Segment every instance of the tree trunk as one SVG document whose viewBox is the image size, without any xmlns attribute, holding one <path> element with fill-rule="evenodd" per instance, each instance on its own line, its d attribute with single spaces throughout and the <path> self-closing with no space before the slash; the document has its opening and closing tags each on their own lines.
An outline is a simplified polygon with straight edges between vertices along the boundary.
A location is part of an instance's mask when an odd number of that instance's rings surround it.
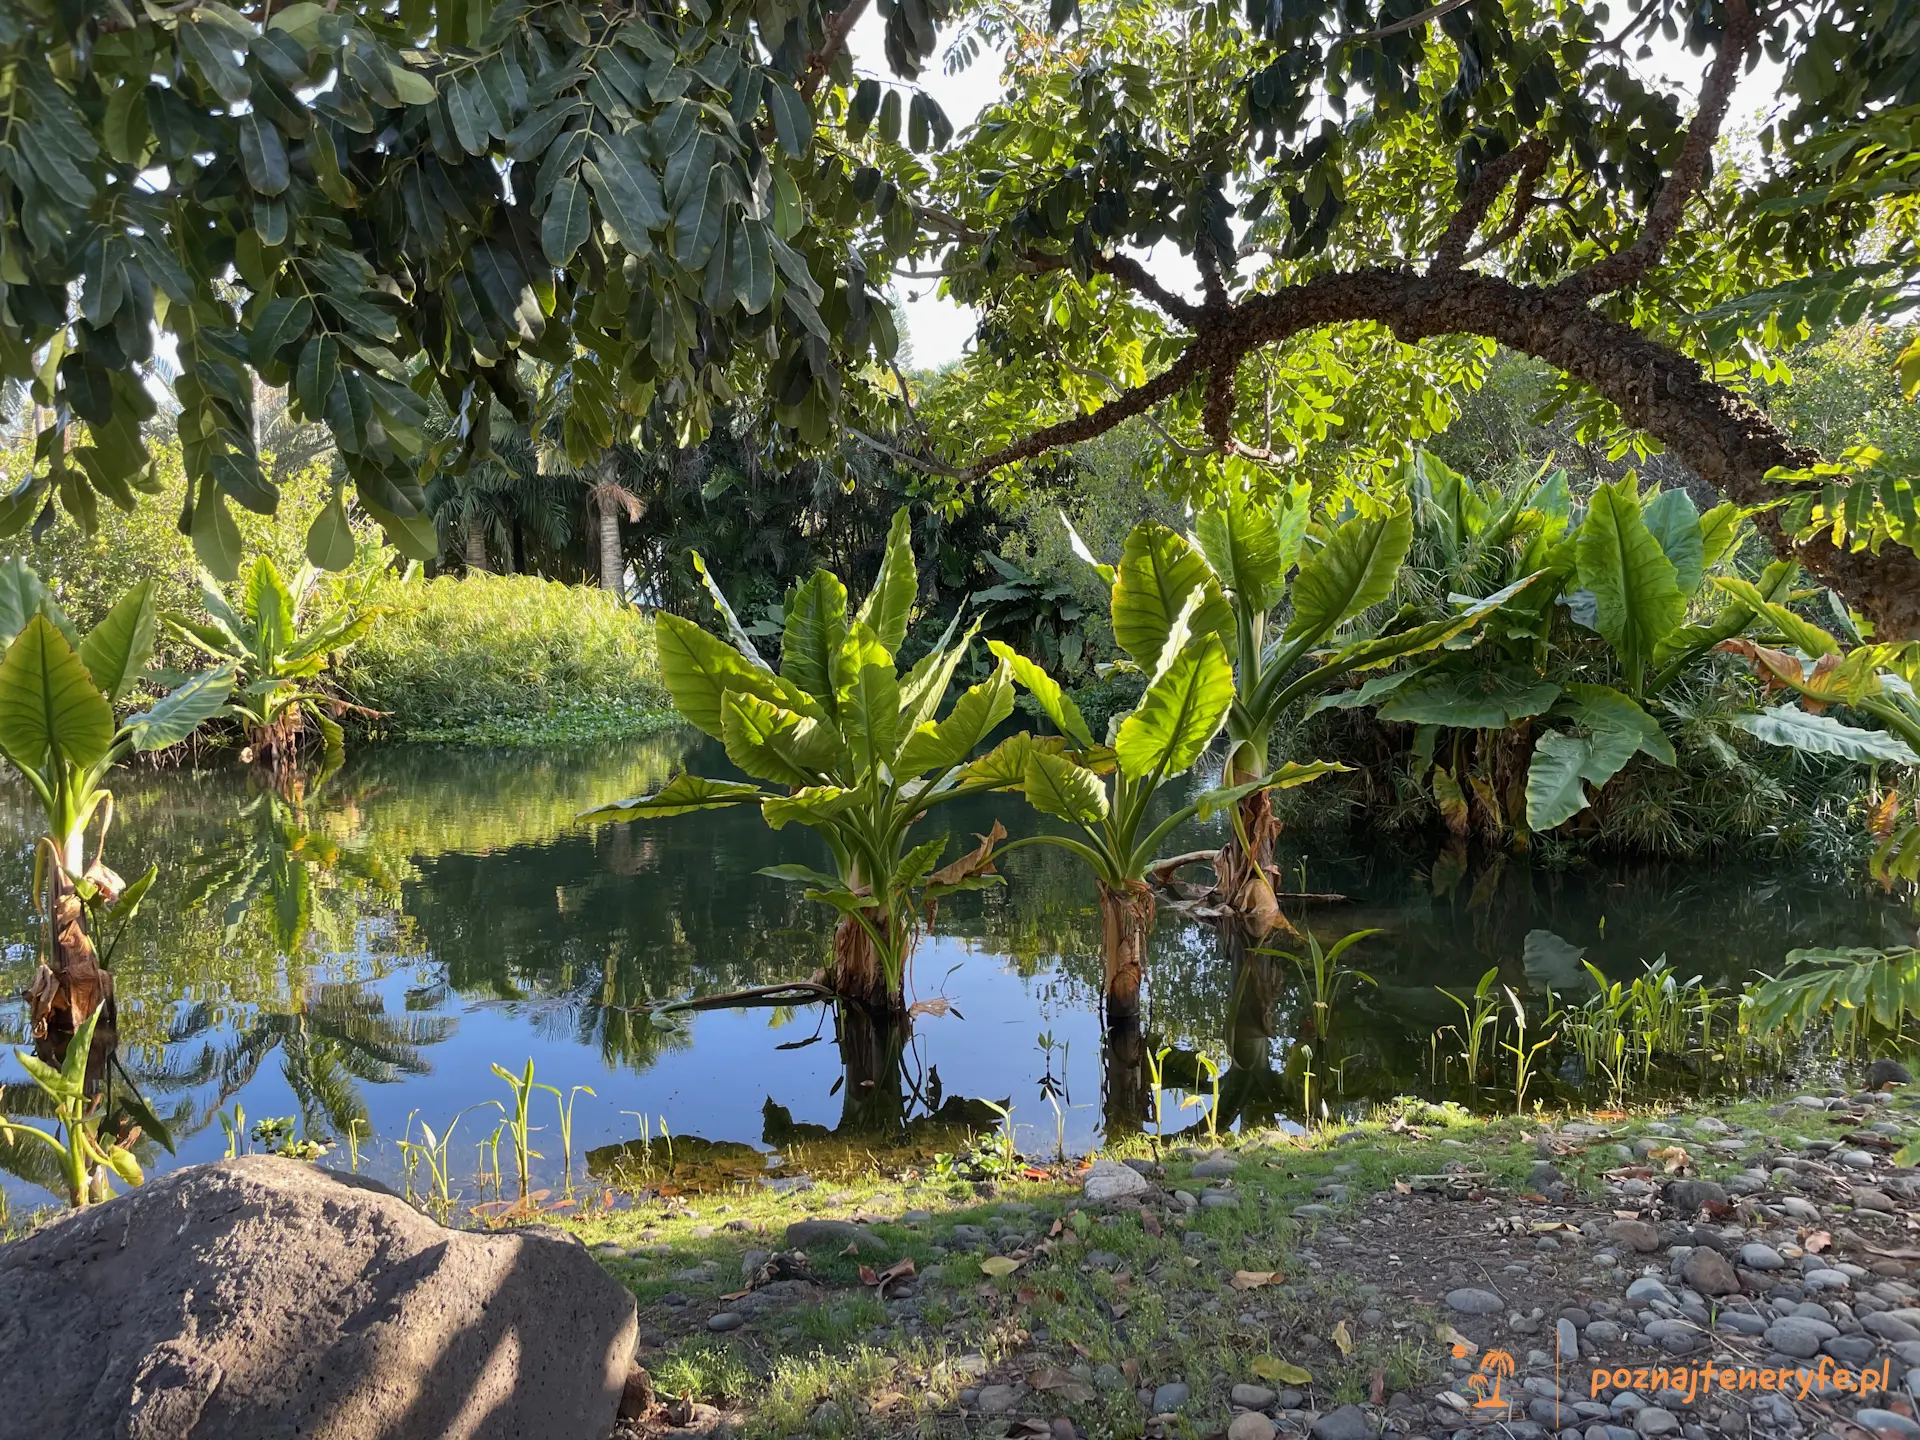
<svg viewBox="0 0 1920 1440">
<path fill-rule="evenodd" d="M 1136 1011 L 1133 1015 L 1117 1020 L 1110 1018 L 1106 1028 L 1103 1112 L 1105 1133 L 1108 1140 L 1141 1131 L 1148 1116 L 1151 1098 L 1147 1093 L 1146 1041 Z"/>
<path fill-rule="evenodd" d="M 470 575 L 487 573 L 488 569 L 484 523 L 478 516 L 470 516 L 463 523 L 464 558 L 466 571 Z"/>
<path fill-rule="evenodd" d="M 1103 881 L 1098 886 L 1103 930 L 1104 964 L 1104 1001 L 1108 1026 L 1138 1023 L 1143 953 L 1154 923 L 1155 905 L 1151 890 L 1145 883 L 1136 880 L 1117 890 Z"/>
<path fill-rule="evenodd" d="M 1275 893 L 1272 851 L 1281 826 L 1272 813 L 1271 792 L 1261 791 L 1242 798 L 1236 805 L 1238 828 L 1218 853 L 1215 861 L 1216 881 L 1223 908 L 1257 940 L 1277 931 L 1290 936 L 1295 932 L 1281 910 Z"/>
<path fill-rule="evenodd" d="M 598 508 L 601 589 L 617 596 L 622 594 L 624 565 L 620 540 L 618 509 L 616 504 L 602 500 Z"/>
<path fill-rule="evenodd" d="M 904 1016 L 870 1011 L 861 1005 L 846 1004 L 836 1007 L 837 1038 L 844 1069 L 842 1120 L 834 1131 L 836 1137 L 878 1139 L 891 1142 L 899 1140 L 905 1130 L 906 1102 L 901 1063 L 910 1027 Z"/>
<path fill-rule="evenodd" d="M 874 1015 L 905 1013 L 903 985 L 890 986 L 880 954 L 867 930 L 852 916 L 843 916 L 834 931 L 832 987 L 841 999 Z M 881 911 L 868 911 L 869 922 L 883 932 L 888 922 Z"/>
</svg>

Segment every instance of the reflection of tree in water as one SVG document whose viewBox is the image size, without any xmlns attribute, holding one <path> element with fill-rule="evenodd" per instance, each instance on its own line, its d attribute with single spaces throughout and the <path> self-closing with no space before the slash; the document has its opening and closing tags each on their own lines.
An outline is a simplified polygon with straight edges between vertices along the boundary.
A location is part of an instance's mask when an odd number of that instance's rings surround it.
<svg viewBox="0 0 1920 1440">
<path fill-rule="evenodd" d="M 294 1094 L 308 1133 L 344 1137 L 356 1122 L 362 1135 L 368 1133 L 368 1110 L 359 1086 L 392 1083 L 405 1076 L 431 1073 L 425 1049 L 453 1035 L 454 1018 L 420 1013 L 389 1014 L 384 999 L 360 983 L 296 983 L 285 999 L 259 1006 L 236 1024 L 221 1026 L 215 1008 L 201 1003 L 177 1016 L 166 1055 L 156 1065 L 129 1064 L 129 1072 L 153 1096 L 180 1096 L 173 1111 L 178 1134 L 191 1134 L 208 1125 L 228 1101 L 252 1081 L 268 1058 L 279 1054 L 281 1074 Z M 439 998 L 427 990 L 407 994 L 408 1012 L 436 1007 Z"/>
</svg>

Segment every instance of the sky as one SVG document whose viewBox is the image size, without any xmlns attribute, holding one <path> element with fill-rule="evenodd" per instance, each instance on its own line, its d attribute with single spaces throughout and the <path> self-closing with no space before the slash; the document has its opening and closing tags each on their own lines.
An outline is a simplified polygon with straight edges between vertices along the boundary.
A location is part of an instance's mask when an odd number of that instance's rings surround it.
<svg viewBox="0 0 1920 1440">
<path fill-rule="evenodd" d="M 960 359 L 972 341 L 976 312 L 937 295 L 937 281 L 896 279 L 895 292 L 904 307 L 915 366 L 934 369 Z M 970 126 L 999 93 L 1002 66 L 996 53 L 984 50 L 971 66 L 951 77 L 943 71 L 944 42 L 918 82 L 941 106 L 958 132 Z M 1756 128 L 1778 94 L 1780 68 L 1765 60 L 1740 83 L 1725 130 L 1729 133 Z M 1662 77 L 1691 95 L 1705 61 L 1678 44 L 1656 41 L 1653 55 L 1637 67 L 1650 78 Z M 883 57 L 884 20 L 871 5 L 854 28 L 849 44 L 859 73 L 892 81 Z M 1140 258 L 1155 277 L 1178 293 L 1198 297 L 1199 276 L 1189 260 L 1168 243 Z"/>
</svg>

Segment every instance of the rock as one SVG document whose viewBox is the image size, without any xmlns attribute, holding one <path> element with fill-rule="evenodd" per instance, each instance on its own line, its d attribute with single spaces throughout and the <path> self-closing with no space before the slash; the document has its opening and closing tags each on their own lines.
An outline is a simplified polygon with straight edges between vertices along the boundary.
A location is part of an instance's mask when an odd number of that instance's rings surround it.
<svg viewBox="0 0 1920 1440">
<path fill-rule="evenodd" d="M 1372 1423 L 1359 1406 L 1350 1403 L 1316 1419 L 1309 1428 L 1313 1440 L 1375 1440 L 1377 1433 Z"/>
<path fill-rule="evenodd" d="M 617 1418 L 624 1420 L 637 1420 L 646 1415 L 654 1405 L 656 1396 L 649 1372 L 636 1362 L 630 1366 L 617 1407 Z"/>
<path fill-rule="evenodd" d="M 1652 1253 L 1659 1249 L 1660 1239 L 1658 1230 L 1648 1222 L 1637 1220 L 1615 1220 L 1605 1228 L 1604 1236 L 1609 1242 L 1628 1247 L 1639 1253 Z"/>
<path fill-rule="evenodd" d="M 1556 1321 L 1556 1341 L 1559 1355 L 1564 1361 L 1571 1362 L 1579 1357 L 1579 1331 L 1570 1319 L 1563 1317 Z"/>
<path fill-rule="evenodd" d="M 1857 1210 L 1865 1210 L 1888 1214 L 1897 1213 L 1897 1207 L 1893 1199 L 1879 1189 L 1866 1186 L 1858 1186 L 1853 1190 L 1852 1201 Z"/>
<path fill-rule="evenodd" d="M 1713 1181 L 1686 1179 L 1673 1181 L 1667 1186 L 1664 1197 L 1668 1205 L 1678 1214 L 1690 1217 L 1708 1203 L 1723 1204 L 1728 1200 L 1724 1187 Z"/>
<path fill-rule="evenodd" d="M 1448 1308 L 1458 1313 L 1473 1315 L 1488 1315 L 1501 1313 L 1507 1308 L 1504 1300 L 1499 1296 L 1488 1291 L 1474 1288 L 1461 1288 L 1450 1292 L 1444 1297 Z"/>
<path fill-rule="evenodd" d="M 1837 1335 L 1837 1329 L 1828 1323 L 1801 1316 L 1792 1316 L 1779 1319 L 1767 1328 L 1765 1339 L 1780 1354 L 1799 1359 L 1811 1358 L 1817 1354 L 1823 1342 Z"/>
<path fill-rule="evenodd" d="M 1273 1421 L 1257 1410 L 1246 1410 L 1234 1417 L 1227 1430 L 1227 1440 L 1274 1440 L 1276 1429 Z"/>
<path fill-rule="evenodd" d="M 1760 1315 L 1741 1310 L 1727 1309 L 1718 1312 L 1715 1322 L 1717 1328 L 1734 1333 L 1749 1336 L 1757 1336 L 1765 1332 L 1768 1324 Z"/>
<path fill-rule="evenodd" d="M 1739 1252 L 1739 1263 L 1750 1270 L 1765 1272 L 1783 1269 L 1786 1262 L 1776 1249 L 1764 1244 L 1755 1242 L 1743 1245 Z"/>
<path fill-rule="evenodd" d="M 1874 1159 L 1871 1153 L 1861 1150 L 1846 1150 L 1840 1156 L 1840 1162 L 1849 1168 L 1863 1170 L 1873 1169 Z"/>
<path fill-rule="evenodd" d="M 8 1435 L 137 1436 L 152 1440 L 262 1440 L 298 1434 L 311 1440 L 538 1435 L 544 1440 L 606 1440 L 630 1374 L 638 1326 L 632 1298 L 577 1240 L 537 1228 L 484 1234 L 445 1229 L 375 1182 L 276 1157 L 252 1156 L 170 1172 L 115 1200 L 64 1218 L 0 1249 L 0 1374 L 34 1379 L 11 1387 L 3 1428 Z M 59 1325 L 25 1322 L 58 1315 Z"/>
<path fill-rule="evenodd" d="M 1682 1265 L 1681 1274 L 1686 1283 L 1700 1295 L 1712 1297 L 1739 1293 L 1741 1289 L 1740 1281 L 1731 1263 L 1716 1250 L 1697 1246 Z"/>
<path fill-rule="evenodd" d="M 932 1212 L 924 1208 L 916 1208 L 905 1211 L 901 1218 L 903 1224 L 916 1226 L 930 1223 L 933 1217 Z"/>
<path fill-rule="evenodd" d="M 1839 1291 L 1851 1289 L 1851 1278 L 1841 1271 L 1829 1268 L 1821 1268 L 1808 1271 L 1802 1278 L 1802 1283 L 1807 1289 L 1815 1291 Z"/>
<path fill-rule="evenodd" d="M 1193 1177 L 1205 1179 L 1230 1178 L 1237 1172 L 1238 1166 L 1234 1160 L 1227 1158 L 1206 1158 L 1194 1164 L 1190 1172 Z"/>
<path fill-rule="evenodd" d="M 1291 1213 L 1296 1219 L 1321 1220 L 1332 1219 L 1335 1213 L 1328 1205 L 1307 1203 L 1293 1207 Z"/>
<path fill-rule="evenodd" d="M 1018 1390 L 1012 1385 L 992 1385 L 981 1388 L 976 1403 L 982 1413 L 993 1415 L 1005 1414 L 1014 1409 L 1018 1402 Z"/>
<path fill-rule="evenodd" d="M 1669 1304 L 1677 1304 L 1669 1288 L 1655 1276 L 1642 1276 L 1631 1283 L 1626 1291 L 1626 1298 L 1630 1301 L 1659 1301 Z"/>
<path fill-rule="evenodd" d="M 1836 1336 L 1825 1341 L 1821 1347 L 1823 1352 L 1846 1365 L 1858 1369 L 1863 1368 L 1873 1360 L 1877 1351 L 1874 1341 L 1867 1336 L 1855 1334 Z"/>
<path fill-rule="evenodd" d="M 1236 1193 L 1214 1190 L 1208 1190 L 1199 1196 L 1200 1206 L 1205 1209 L 1219 1209 L 1237 1207 L 1240 1203 L 1240 1198 Z"/>
<path fill-rule="evenodd" d="M 1920 1440 L 1920 1424 L 1905 1415 L 1889 1410 L 1866 1408 L 1857 1412 L 1854 1417 L 1854 1423 L 1887 1440 Z"/>
<path fill-rule="evenodd" d="M 1920 1328 L 1892 1313 L 1880 1312 L 1861 1316 L 1862 1329 L 1888 1342 L 1909 1342 L 1920 1341 Z"/>
<path fill-rule="evenodd" d="M 1594 1320 L 1586 1328 L 1585 1335 L 1589 1342 L 1596 1345 L 1609 1345 L 1617 1343 L 1623 1334 L 1622 1328 L 1617 1322 L 1604 1320 Z"/>
<path fill-rule="evenodd" d="M 1151 1182 L 1133 1168 L 1102 1159 L 1093 1164 L 1083 1181 L 1083 1196 L 1089 1203 L 1100 1204 L 1148 1195 L 1153 1189 Z"/>
<path fill-rule="evenodd" d="M 722 1311 L 711 1316 L 706 1323 L 706 1327 L 710 1332 L 723 1333 L 740 1328 L 745 1322 L 745 1317 L 738 1313 L 730 1311 Z"/>
<path fill-rule="evenodd" d="M 1869 1090 L 1877 1090 L 1886 1085 L 1903 1085 L 1912 1083 L 1912 1076 L 1908 1069 L 1897 1060 L 1883 1057 L 1875 1059 L 1868 1067 L 1866 1085 Z"/>
<path fill-rule="evenodd" d="M 1636 1434 L 1644 1440 L 1676 1433 L 1681 1429 L 1681 1421 L 1669 1412 L 1659 1407 L 1648 1405 L 1634 1412 L 1633 1427 Z"/>
<path fill-rule="evenodd" d="M 1564 1183 L 1565 1177 L 1553 1164 L 1543 1159 L 1534 1161 L 1529 1170 L 1528 1185 L 1533 1191 L 1543 1191 L 1550 1185 Z"/>
<path fill-rule="evenodd" d="M 1159 1386 L 1154 1392 L 1152 1406 L 1154 1412 L 1158 1414 L 1176 1412 L 1187 1404 L 1191 1394 L 1190 1387 L 1182 1382 L 1169 1382 Z"/>
<path fill-rule="evenodd" d="M 1274 1390 L 1262 1386 L 1247 1384 L 1236 1384 L 1232 1389 L 1230 1398 L 1233 1405 L 1244 1409 L 1263 1410 L 1270 1408 L 1276 1401 L 1277 1395 Z"/>
<path fill-rule="evenodd" d="M 846 1413 L 837 1402 L 828 1399 L 822 1401 L 811 1413 L 809 1419 L 810 1428 L 820 1434 L 829 1434 L 840 1428 Z"/>
<path fill-rule="evenodd" d="M 809 1219 L 794 1222 L 787 1227 L 783 1247 L 789 1250 L 831 1249 L 835 1253 L 843 1252 L 850 1244 L 864 1251 L 880 1252 L 888 1249 L 887 1243 L 864 1226 L 845 1221 L 826 1219 Z"/>
</svg>

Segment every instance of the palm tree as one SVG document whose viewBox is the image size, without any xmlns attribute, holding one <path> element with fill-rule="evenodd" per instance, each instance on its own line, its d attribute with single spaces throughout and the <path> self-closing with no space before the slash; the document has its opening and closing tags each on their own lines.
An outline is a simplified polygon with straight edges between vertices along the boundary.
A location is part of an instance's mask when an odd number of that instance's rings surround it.
<svg viewBox="0 0 1920 1440">
<path fill-rule="evenodd" d="M 589 514 L 597 511 L 601 586 L 603 590 L 616 595 L 623 593 L 624 558 L 619 527 L 622 511 L 630 522 L 637 522 L 644 512 L 644 505 L 640 498 L 614 478 L 617 463 L 615 450 L 608 450 L 595 465 L 596 478 L 587 491 Z"/>
</svg>

